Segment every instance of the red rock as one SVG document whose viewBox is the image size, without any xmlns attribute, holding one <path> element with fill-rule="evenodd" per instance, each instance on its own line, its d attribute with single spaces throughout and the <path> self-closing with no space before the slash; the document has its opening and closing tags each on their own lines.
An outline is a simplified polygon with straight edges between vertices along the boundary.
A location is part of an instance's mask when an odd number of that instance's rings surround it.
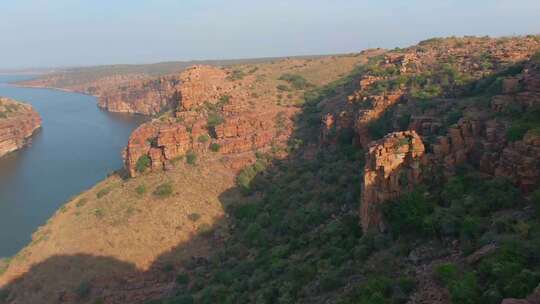
<svg viewBox="0 0 540 304">
<path fill-rule="evenodd" d="M 364 179 L 362 193 L 362 199 L 360 211 L 360 216 L 362 227 L 364 231 L 376 230 L 385 231 L 382 215 L 379 207 L 383 203 L 395 199 L 404 194 L 412 190 L 422 179 L 420 164 L 424 155 L 424 146 L 421 139 L 417 133 L 412 131 L 390 133 L 381 140 L 371 143 L 366 154 L 366 163 L 364 169 Z"/>
<path fill-rule="evenodd" d="M 34 110 L 32 106 L 14 101 L 10 99 L 0 97 L 0 157 L 8 153 L 22 148 L 30 142 L 30 138 L 41 126 L 41 119 L 38 113 Z"/>
</svg>

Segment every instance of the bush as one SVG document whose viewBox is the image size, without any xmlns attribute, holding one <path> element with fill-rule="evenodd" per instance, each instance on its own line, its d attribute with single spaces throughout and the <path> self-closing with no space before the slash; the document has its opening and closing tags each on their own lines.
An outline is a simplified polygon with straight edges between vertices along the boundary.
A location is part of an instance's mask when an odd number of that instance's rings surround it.
<svg viewBox="0 0 540 304">
<path fill-rule="evenodd" d="M 151 160 L 149 156 L 145 154 L 138 159 L 136 165 L 136 171 L 140 173 L 141 173 L 145 172 L 148 167 L 150 166 L 151 162 Z"/>
<path fill-rule="evenodd" d="M 189 219 L 194 222 L 198 221 L 200 219 L 201 215 L 197 213 L 192 213 L 188 215 L 188 219 Z"/>
<path fill-rule="evenodd" d="M 214 112 L 212 112 L 208 114 L 207 125 L 209 128 L 213 128 L 223 123 L 224 122 L 224 118 L 218 113 Z"/>
<path fill-rule="evenodd" d="M 457 279 L 459 275 L 459 270 L 455 264 L 447 263 L 446 264 L 442 264 L 437 266 L 434 271 L 435 275 L 435 276 L 442 284 L 446 286 L 447 285 L 451 282 Z"/>
<path fill-rule="evenodd" d="M 290 88 L 286 85 L 281 84 L 276 87 L 279 91 L 290 91 Z"/>
<path fill-rule="evenodd" d="M 96 196 L 98 199 L 103 197 L 110 193 L 111 192 L 111 188 L 109 187 L 105 187 L 107 188 L 104 188 L 100 190 L 96 193 Z"/>
<path fill-rule="evenodd" d="M 461 278 L 453 281 L 449 284 L 448 288 L 450 292 L 451 296 L 452 302 L 456 304 L 475 304 L 480 302 L 479 295 L 479 290 L 478 286 L 477 279 L 474 273 L 470 272 L 464 274 Z"/>
<path fill-rule="evenodd" d="M 536 216 L 540 218 L 540 189 L 538 189 L 531 194 L 531 201 L 534 207 L 536 212 Z"/>
<path fill-rule="evenodd" d="M 218 152 L 220 150 L 221 146 L 217 143 L 212 143 L 210 146 L 210 150 L 213 152 Z"/>
<path fill-rule="evenodd" d="M 403 234 L 424 232 L 424 227 L 425 219 L 434 211 L 434 204 L 429 201 L 424 196 L 421 188 L 403 197 L 397 202 L 390 202 L 384 205 L 383 210 L 385 217 L 389 222 L 393 233 L 397 235 Z"/>
<path fill-rule="evenodd" d="M 197 141 L 201 143 L 205 143 L 209 141 L 210 139 L 209 135 L 205 134 L 201 135 L 197 138 Z"/>
<path fill-rule="evenodd" d="M 236 69 L 232 71 L 232 74 L 227 77 L 229 80 L 233 81 L 243 79 L 245 77 L 245 73 L 241 70 Z"/>
<path fill-rule="evenodd" d="M 190 151 L 187 152 L 186 157 L 186 162 L 191 165 L 195 165 L 197 160 L 197 156 L 195 152 L 190 150 Z"/>
<path fill-rule="evenodd" d="M 90 283 L 85 281 L 85 282 L 80 283 L 78 287 L 76 288 L 75 293 L 79 299 L 84 299 L 88 297 L 90 295 L 92 287 Z"/>
<path fill-rule="evenodd" d="M 147 189 L 145 185 L 143 184 L 141 184 L 135 188 L 135 192 L 139 195 L 141 196 L 145 194 L 147 191 Z"/>
<path fill-rule="evenodd" d="M 245 193 L 249 193 L 251 191 L 252 183 L 253 179 L 261 172 L 265 170 L 267 165 L 265 161 L 259 158 L 254 165 L 244 168 L 237 177 L 236 181 L 238 185 Z"/>
<path fill-rule="evenodd" d="M 173 192 L 173 188 L 171 183 L 165 183 L 156 187 L 156 188 L 153 193 L 156 196 L 160 198 L 164 198 L 170 196 Z"/>
<path fill-rule="evenodd" d="M 292 87 L 297 90 L 302 90 L 307 88 L 311 86 L 309 83 L 303 76 L 294 74 L 284 74 L 278 79 L 286 81 L 291 84 Z"/>
<path fill-rule="evenodd" d="M 188 275 L 186 274 L 178 274 L 176 278 L 176 283 L 180 285 L 188 285 L 188 284 L 190 280 Z"/>
</svg>

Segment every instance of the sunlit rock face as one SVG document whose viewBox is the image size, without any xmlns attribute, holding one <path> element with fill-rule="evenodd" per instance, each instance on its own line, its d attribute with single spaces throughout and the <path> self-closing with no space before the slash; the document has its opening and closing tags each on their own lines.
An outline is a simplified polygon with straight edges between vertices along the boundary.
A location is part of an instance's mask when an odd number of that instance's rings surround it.
<svg viewBox="0 0 540 304">
<path fill-rule="evenodd" d="M 421 163 L 425 152 L 424 145 L 421 139 L 417 133 L 413 131 L 408 131 L 404 132 L 398 132 L 389 134 L 382 139 L 374 142 L 370 145 L 366 154 L 366 162 L 364 170 L 364 179 L 360 212 L 361 223 L 364 231 L 376 230 L 381 231 L 385 230 L 380 209 L 380 205 L 385 202 L 391 200 L 396 199 L 403 194 L 413 190 L 414 186 L 418 184 L 422 180 Z"/>
<path fill-rule="evenodd" d="M 29 105 L 17 102 L 7 98 L 0 98 L 0 157 L 10 152 L 20 149 L 30 142 L 30 138 L 35 131 L 41 127 L 41 119 L 38 113 Z"/>
</svg>

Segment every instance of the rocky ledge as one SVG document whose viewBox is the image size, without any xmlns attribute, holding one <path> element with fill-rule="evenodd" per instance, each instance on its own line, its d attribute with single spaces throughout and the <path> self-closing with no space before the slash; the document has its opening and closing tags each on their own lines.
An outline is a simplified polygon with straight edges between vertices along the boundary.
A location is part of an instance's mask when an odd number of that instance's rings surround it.
<svg viewBox="0 0 540 304">
<path fill-rule="evenodd" d="M 29 105 L 17 102 L 7 98 L 0 97 L 0 157 L 10 152 L 20 149 L 30 142 L 30 138 L 41 126 L 41 119 L 38 113 Z"/>
</svg>

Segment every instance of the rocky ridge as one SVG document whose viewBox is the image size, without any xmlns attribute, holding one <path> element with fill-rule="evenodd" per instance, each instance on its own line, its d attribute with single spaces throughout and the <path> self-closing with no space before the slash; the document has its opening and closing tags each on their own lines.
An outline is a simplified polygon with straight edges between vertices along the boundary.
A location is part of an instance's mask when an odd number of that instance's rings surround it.
<svg viewBox="0 0 540 304">
<path fill-rule="evenodd" d="M 38 113 L 29 105 L 17 102 L 11 99 L 0 97 L 0 157 L 8 153 L 22 148 L 30 142 L 30 138 L 41 126 L 41 119 Z"/>
</svg>

